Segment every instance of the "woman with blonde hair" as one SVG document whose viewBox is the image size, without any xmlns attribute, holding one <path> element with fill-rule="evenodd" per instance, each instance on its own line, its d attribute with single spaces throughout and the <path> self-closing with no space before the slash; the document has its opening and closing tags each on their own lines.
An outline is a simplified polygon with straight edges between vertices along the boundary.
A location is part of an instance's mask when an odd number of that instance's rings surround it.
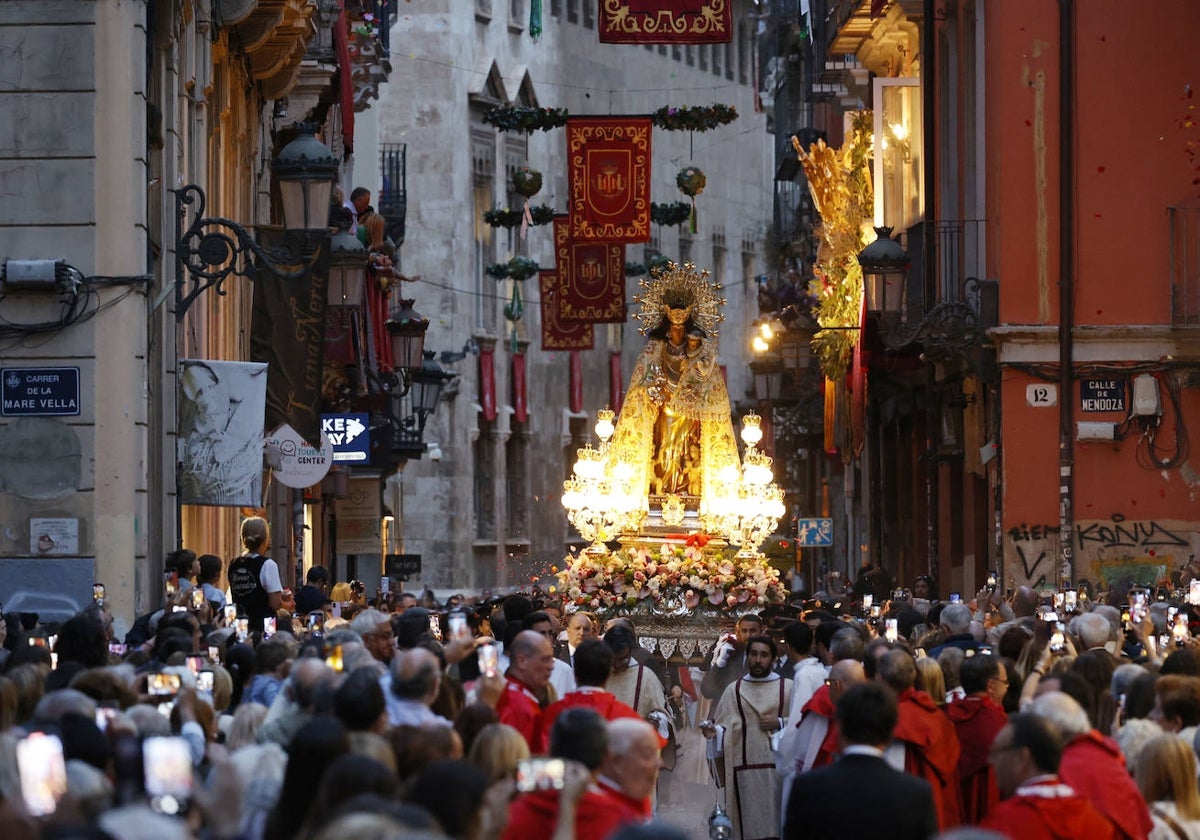
<svg viewBox="0 0 1200 840">
<path fill-rule="evenodd" d="M 515 779 L 519 762 L 530 757 L 530 750 L 524 737 L 514 728 L 505 724 L 496 723 L 484 727 L 475 738 L 466 760 L 487 775 L 488 785 L 503 779 Z"/>
<path fill-rule="evenodd" d="M 1200 840 L 1200 792 L 1197 787 L 1197 761 L 1190 744 L 1176 735 L 1164 734 L 1153 739 L 1144 745 L 1138 758 L 1135 780 L 1148 806 L 1155 826 L 1149 836 L 1150 840 Z"/>
<path fill-rule="evenodd" d="M 942 669 L 937 660 L 927 656 L 916 660 L 917 674 L 915 688 L 926 692 L 938 706 L 944 706 L 947 701 L 947 692 L 945 686 L 945 678 Z"/>
<path fill-rule="evenodd" d="M 241 539 L 244 549 L 243 555 L 231 561 L 228 571 L 228 580 L 234 603 L 239 609 L 239 614 L 249 617 L 251 631 L 262 631 L 264 618 L 275 618 L 282 603 L 282 585 L 277 563 L 263 553 L 269 546 L 269 529 L 266 520 L 261 517 L 253 516 L 243 520 L 241 526 Z"/>
</svg>

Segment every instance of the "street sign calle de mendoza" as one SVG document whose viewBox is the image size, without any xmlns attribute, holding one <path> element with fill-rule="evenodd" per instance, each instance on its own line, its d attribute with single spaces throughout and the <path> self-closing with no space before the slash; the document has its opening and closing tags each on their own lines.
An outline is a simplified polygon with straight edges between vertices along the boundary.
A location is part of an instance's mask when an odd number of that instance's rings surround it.
<svg viewBox="0 0 1200 840">
<path fill-rule="evenodd" d="M 1124 378 L 1112 378 L 1086 378 L 1080 380 L 1080 410 L 1087 412 L 1126 412 L 1126 384 Z"/>
<path fill-rule="evenodd" d="M 41 368 L 0 368 L 0 416 L 78 416 L 80 412 L 80 376 L 78 367 Z"/>
</svg>

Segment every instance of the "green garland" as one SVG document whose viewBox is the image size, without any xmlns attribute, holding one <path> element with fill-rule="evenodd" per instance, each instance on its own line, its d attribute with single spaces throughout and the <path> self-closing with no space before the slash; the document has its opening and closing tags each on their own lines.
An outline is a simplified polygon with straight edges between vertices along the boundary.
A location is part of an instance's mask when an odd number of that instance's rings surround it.
<svg viewBox="0 0 1200 840">
<path fill-rule="evenodd" d="M 652 123 L 660 129 L 672 131 L 707 131 L 732 122 L 739 116 L 734 106 L 715 104 L 710 106 L 686 106 L 680 107 L 664 106 L 651 115 Z M 530 108 L 514 106 L 502 106 L 489 110 L 483 117 L 484 122 L 494 126 L 502 132 L 513 131 L 532 133 L 539 130 L 546 131 L 564 126 L 569 115 L 566 108 Z"/>
<path fill-rule="evenodd" d="M 651 203 L 651 221 L 656 224 L 667 226 L 680 226 L 689 221 L 691 213 L 691 206 L 688 202 L 681 201 L 664 204 Z"/>
<path fill-rule="evenodd" d="M 678 108 L 665 106 L 657 110 L 651 117 L 653 123 L 656 127 L 666 130 L 683 130 L 704 132 L 732 122 L 739 117 L 735 107 L 719 104 L 708 106 L 686 106 Z"/>
<path fill-rule="evenodd" d="M 507 263 L 499 263 L 487 266 L 484 273 L 496 280 L 502 280 L 508 278 L 518 281 L 524 280 L 534 275 L 540 270 L 540 265 L 527 257 L 519 256 L 513 258 Z"/>
<path fill-rule="evenodd" d="M 494 126 L 501 131 L 519 131 L 530 134 L 538 130 L 545 131 L 564 126 L 567 120 L 568 113 L 566 109 L 534 108 L 511 106 L 501 106 L 490 110 L 483 116 L 483 121 Z"/>
<path fill-rule="evenodd" d="M 486 223 L 493 227 L 513 228 L 520 225 L 524 211 L 520 209 L 498 208 L 484 211 L 483 218 Z M 547 205 L 529 207 L 533 225 L 545 225 L 551 223 L 555 214 L 555 210 Z"/>
</svg>

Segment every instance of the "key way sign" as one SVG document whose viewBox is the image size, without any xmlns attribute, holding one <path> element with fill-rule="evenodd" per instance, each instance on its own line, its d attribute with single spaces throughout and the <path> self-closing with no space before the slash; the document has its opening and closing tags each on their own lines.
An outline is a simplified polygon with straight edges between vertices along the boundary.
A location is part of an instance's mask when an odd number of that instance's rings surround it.
<svg viewBox="0 0 1200 840">
<path fill-rule="evenodd" d="M 366 464 L 369 459 L 369 415 L 365 413 L 352 413 L 348 414 L 322 414 L 322 430 L 327 436 L 333 448 L 333 462 L 344 462 Z"/>
</svg>

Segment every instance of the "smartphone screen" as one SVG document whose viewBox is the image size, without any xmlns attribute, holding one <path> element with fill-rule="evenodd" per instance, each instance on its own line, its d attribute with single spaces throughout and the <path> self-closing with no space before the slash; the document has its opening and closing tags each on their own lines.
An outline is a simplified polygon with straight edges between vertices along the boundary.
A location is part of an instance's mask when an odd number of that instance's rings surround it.
<svg viewBox="0 0 1200 840">
<path fill-rule="evenodd" d="M 1064 609 L 1068 611 L 1073 611 L 1077 609 L 1078 603 L 1078 594 L 1076 590 L 1071 589 L 1065 591 L 1063 603 Z"/>
<path fill-rule="evenodd" d="M 342 672 L 344 666 L 343 659 L 343 650 L 341 645 L 336 645 L 333 648 L 326 661 L 332 670 L 339 673 Z"/>
<path fill-rule="evenodd" d="M 201 587 L 197 586 L 190 590 L 192 609 L 199 609 L 203 606 L 205 599 L 204 593 Z"/>
<path fill-rule="evenodd" d="M 885 637 L 888 642 L 895 643 L 898 639 L 898 619 L 890 618 L 885 620 Z"/>
<path fill-rule="evenodd" d="M 147 737 L 143 743 L 143 755 L 145 790 L 151 801 L 151 806 L 160 812 L 173 815 L 184 811 L 192 793 L 193 775 L 190 749 L 186 740 L 179 737 Z"/>
<path fill-rule="evenodd" d="M 517 772 L 517 790 L 521 792 L 528 792 L 550 790 L 560 790 L 564 787 L 565 775 L 565 763 L 562 759 L 548 758 L 532 758 L 519 761 Z"/>
<path fill-rule="evenodd" d="M 437 640 L 441 641 L 443 637 L 441 626 L 440 615 L 436 613 L 431 613 L 429 617 L 429 628 L 431 633 Z"/>
<path fill-rule="evenodd" d="M 249 618 L 238 618 L 235 623 L 237 639 L 241 642 L 246 641 L 249 636 Z"/>
<path fill-rule="evenodd" d="M 32 816 L 39 817 L 54 813 L 60 800 L 67 790 L 67 778 L 62 743 L 57 736 L 36 732 L 17 742 L 17 760 L 22 798 L 26 808 Z"/>
<path fill-rule="evenodd" d="M 380 579 L 380 592 L 384 595 L 390 594 L 390 578 L 385 576 Z"/>
<path fill-rule="evenodd" d="M 147 693 L 156 696 L 172 696 L 178 693 L 182 681 L 178 674 L 158 672 L 147 674 Z"/>
<path fill-rule="evenodd" d="M 275 617 L 266 617 L 263 621 L 263 635 L 264 639 L 269 637 L 275 634 L 277 625 L 277 621 Z"/>
<path fill-rule="evenodd" d="M 472 638 L 466 615 L 460 612 L 452 613 L 448 616 L 448 621 L 451 639 L 453 641 L 468 641 Z"/>
<path fill-rule="evenodd" d="M 204 657 L 200 655 L 189 655 L 186 660 L 188 668 L 195 674 L 200 673 L 204 666 Z"/>
<path fill-rule="evenodd" d="M 177 573 L 173 572 L 169 572 L 164 574 L 165 591 L 168 596 L 175 595 L 179 590 Z"/>
<path fill-rule="evenodd" d="M 94 601 L 102 601 L 105 597 L 105 588 L 104 584 L 98 583 L 93 583 L 93 597 Z"/>
<path fill-rule="evenodd" d="M 1189 582 L 1188 598 L 1187 599 L 1189 604 L 1196 606 L 1200 606 L 1200 579 L 1194 579 Z"/>
<path fill-rule="evenodd" d="M 127 651 L 127 646 L 122 643 L 110 643 L 108 646 L 108 650 L 109 654 L 122 657 L 126 655 Z"/>
<path fill-rule="evenodd" d="M 316 633 L 323 632 L 324 626 L 324 612 L 317 610 L 309 613 L 306 618 L 306 627 L 309 632 Z"/>
<path fill-rule="evenodd" d="M 238 608 L 234 605 L 231 604 L 224 607 L 224 617 L 226 626 L 234 626 L 238 616 Z"/>
<path fill-rule="evenodd" d="M 873 599 L 873 594 L 867 593 L 862 596 L 862 605 L 864 610 L 870 610 L 874 602 Z"/>
<path fill-rule="evenodd" d="M 209 661 L 213 663 L 219 663 L 220 659 L 220 647 L 216 645 L 209 645 L 207 649 Z"/>
<path fill-rule="evenodd" d="M 197 689 L 211 695 L 213 691 L 214 681 L 214 673 L 211 671 L 201 671 L 196 675 L 197 679 Z"/>
<path fill-rule="evenodd" d="M 484 644 L 477 648 L 477 654 L 480 671 L 488 677 L 493 677 L 497 674 L 499 652 L 495 644 Z"/>
</svg>

